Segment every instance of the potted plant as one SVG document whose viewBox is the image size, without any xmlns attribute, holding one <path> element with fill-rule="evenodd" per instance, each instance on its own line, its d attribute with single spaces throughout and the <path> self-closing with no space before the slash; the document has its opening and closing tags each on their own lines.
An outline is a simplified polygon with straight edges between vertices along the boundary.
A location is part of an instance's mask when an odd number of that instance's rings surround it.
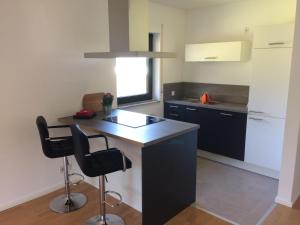
<svg viewBox="0 0 300 225">
<path fill-rule="evenodd" d="M 112 105 L 114 96 L 110 93 L 105 93 L 103 96 L 102 103 L 104 114 L 107 116 L 111 114 L 112 109 Z"/>
</svg>

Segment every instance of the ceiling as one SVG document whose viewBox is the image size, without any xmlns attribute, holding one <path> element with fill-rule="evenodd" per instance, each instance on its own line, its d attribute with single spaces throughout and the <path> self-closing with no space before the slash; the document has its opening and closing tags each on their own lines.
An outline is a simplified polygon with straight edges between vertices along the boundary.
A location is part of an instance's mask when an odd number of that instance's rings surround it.
<svg viewBox="0 0 300 225">
<path fill-rule="evenodd" d="M 191 9 L 203 7 L 211 6 L 215 5 L 229 3 L 229 2 L 240 1 L 238 0 L 152 0 L 150 1 L 155 2 L 167 5 L 178 8 L 187 9 Z"/>
</svg>

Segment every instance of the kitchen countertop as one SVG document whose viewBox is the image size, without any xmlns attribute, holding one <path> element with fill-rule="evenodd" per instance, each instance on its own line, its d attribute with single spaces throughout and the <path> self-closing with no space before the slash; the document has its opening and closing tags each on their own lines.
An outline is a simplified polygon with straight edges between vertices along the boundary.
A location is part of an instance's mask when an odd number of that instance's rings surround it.
<svg viewBox="0 0 300 225">
<path fill-rule="evenodd" d="M 206 104 L 202 104 L 199 102 L 195 102 L 187 100 L 168 100 L 164 102 L 168 103 L 182 105 L 189 106 L 200 107 L 204 108 L 220 110 L 225 111 L 235 112 L 242 113 L 248 113 L 248 110 L 247 105 L 242 104 L 230 103 L 222 103 Z"/>
<path fill-rule="evenodd" d="M 136 128 L 126 126 L 109 122 L 103 120 L 104 116 L 102 112 L 98 112 L 96 117 L 89 119 L 73 119 L 73 116 L 66 117 L 57 119 L 61 122 L 67 124 L 77 124 L 83 128 L 87 130 L 100 133 L 108 136 L 126 141 L 139 146 L 144 147 L 158 143 L 163 141 L 198 129 L 199 125 L 166 119 L 161 122 L 149 125 Z M 112 115 L 117 115 L 124 110 L 115 109 L 117 110 L 113 110 Z"/>
</svg>

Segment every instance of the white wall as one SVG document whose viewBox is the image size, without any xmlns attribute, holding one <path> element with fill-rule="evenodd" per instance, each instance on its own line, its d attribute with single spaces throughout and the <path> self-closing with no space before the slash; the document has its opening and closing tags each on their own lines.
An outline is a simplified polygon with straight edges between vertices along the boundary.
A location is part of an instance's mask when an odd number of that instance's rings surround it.
<svg viewBox="0 0 300 225">
<path fill-rule="evenodd" d="M 156 33 L 161 33 L 161 25 L 163 25 L 162 37 L 161 44 L 161 51 L 169 51 L 178 53 L 176 59 L 164 59 L 160 60 L 162 77 L 161 75 L 162 83 L 169 83 L 182 81 L 183 74 L 184 60 L 185 31 L 186 25 L 186 14 L 184 10 L 177 9 L 150 2 L 150 31 Z M 160 116 L 164 115 L 163 114 L 163 97 L 161 92 L 160 102 L 147 105 L 143 106 L 132 107 L 126 110 L 128 110 Z M 162 88 L 160 91 L 162 92 Z"/>
<path fill-rule="evenodd" d="M 0 89 L 1 115 L 0 168 L 1 185 L 0 198 L 0 210 L 49 191 L 62 184 L 62 175 L 58 173 L 61 160 L 47 159 L 42 153 L 35 124 L 36 115 L 44 115 L 51 124 L 56 123 L 56 118 L 72 114 L 79 109 L 82 95 L 86 93 L 102 91 L 116 93 L 116 86 L 114 70 L 114 60 L 83 59 L 83 51 L 103 51 L 108 50 L 108 33 L 107 0 L 14 0 L 1 0 L 0 5 L 0 12 L 1 18 L 6 18 L 0 20 L 0 74 L 1 78 Z M 165 39 L 166 43 L 164 47 L 166 51 L 178 51 L 181 56 L 183 50 L 178 48 L 184 37 L 176 37 L 179 31 L 172 35 L 175 30 L 173 23 L 178 23 L 176 16 L 185 14 L 176 9 L 173 14 L 172 9 L 151 4 L 151 9 L 155 9 L 155 17 L 165 19 Z M 176 81 L 182 77 L 182 64 L 173 59 L 173 62 L 166 62 L 164 73 L 167 81 Z M 160 22 L 155 20 L 156 25 Z M 183 21 L 179 26 L 183 26 Z"/>
<path fill-rule="evenodd" d="M 182 79 L 184 59 L 185 28 L 186 22 L 185 12 L 182 10 L 176 9 L 153 3 L 150 3 L 150 22 L 151 20 L 150 29 L 153 32 L 160 32 L 161 23 L 163 26 L 163 46 L 162 51 L 174 51 L 178 54 L 176 59 L 163 59 L 163 82 L 174 82 L 181 81 Z"/>
<path fill-rule="evenodd" d="M 277 198 L 277 202 L 285 204 L 290 206 L 296 201 L 300 194 L 300 145 L 299 147 L 300 133 L 299 129 L 300 121 L 300 105 L 299 101 L 300 97 L 300 91 L 299 87 L 300 81 L 300 69 L 298 65 L 298 60 L 300 56 L 300 13 L 298 13 L 296 20 L 296 28 L 293 58 L 291 75 L 290 82 L 288 104 L 286 123 L 285 135 L 282 166 L 280 176 L 279 190 Z M 300 4 L 297 5 L 298 12 L 300 12 Z"/>
<path fill-rule="evenodd" d="M 62 177 L 59 173 L 60 160 L 47 159 L 42 153 L 35 124 L 36 115 L 44 115 L 52 123 L 56 123 L 56 118 L 70 114 L 79 109 L 80 105 L 80 99 L 84 93 L 102 90 L 114 92 L 113 62 L 109 60 L 105 61 L 90 61 L 83 59 L 82 55 L 85 50 L 106 49 L 108 44 L 108 38 L 102 34 L 107 32 L 107 2 L 96 0 L 85 1 L 81 0 L 50 0 L 44 1 L 34 0 L 18 1 L 2 0 L 0 4 L 0 14 L 4 19 L 0 19 L 0 68 L 1 80 L 0 87 L 1 109 L 0 147 L 1 151 L 0 166 L 1 187 L 0 196 L 0 209 L 31 197 L 31 196 L 55 187 L 62 182 Z"/>
<path fill-rule="evenodd" d="M 294 21 L 295 13 L 296 0 L 244 0 L 222 5 L 215 6 L 192 10 L 187 13 L 186 43 L 216 42 L 246 40 L 252 40 L 253 33 L 253 27 L 258 25 L 279 24 Z M 193 82 L 228 84 L 246 85 L 250 85 L 251 67 L 251 61 L 244 63 L 239 62 L 197 63 L 186 63 L 183 80 Z M 249 31 L 245 32 L 246 27 Z"/>
</svg>

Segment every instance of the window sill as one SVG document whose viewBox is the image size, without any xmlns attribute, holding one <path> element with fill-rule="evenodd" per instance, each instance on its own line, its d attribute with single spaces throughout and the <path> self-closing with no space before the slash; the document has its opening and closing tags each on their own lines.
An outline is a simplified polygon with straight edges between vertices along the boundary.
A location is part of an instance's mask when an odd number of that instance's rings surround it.
<svg viewBox="0 0 300 225">
<path fill-rule="evenodd" d="M 117 106 L 118 109 L 123 109 L 133 107 L 152 104 L 159 103 L 160 103 L 160 100 L 146 100 L 148 101 L 144 101 L 132 103 L 120 105 Z"/>
</svg>

